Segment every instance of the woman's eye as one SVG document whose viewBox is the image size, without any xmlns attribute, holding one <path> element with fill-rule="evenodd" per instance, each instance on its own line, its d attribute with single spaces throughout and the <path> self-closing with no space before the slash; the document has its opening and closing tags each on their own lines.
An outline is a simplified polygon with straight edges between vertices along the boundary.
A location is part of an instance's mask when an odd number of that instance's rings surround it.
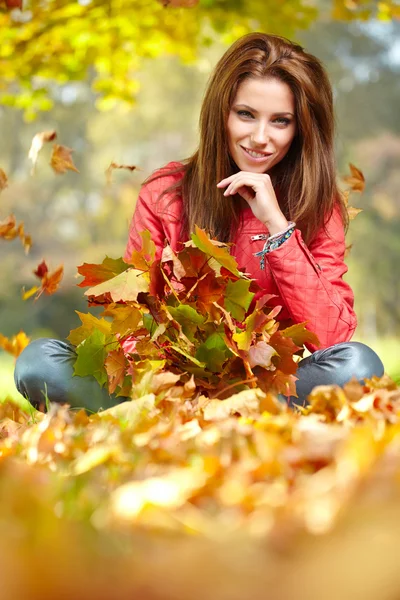
<svg viewBox="0 0 400 600">
<path fill-rule="evenodd" d="M 291 121 L 289 120 L 291 119 L 281 117 L 276 119 L 275 122 L 279 123 L 277 124 L 289 125 Z"/>
<path fill-rule="evenodd" d="M 248 111 L 243 110 L 239 110 L 237 114 L 240 116 L 251 117 L 252 117 L 252 114 Z"/>
</svg>

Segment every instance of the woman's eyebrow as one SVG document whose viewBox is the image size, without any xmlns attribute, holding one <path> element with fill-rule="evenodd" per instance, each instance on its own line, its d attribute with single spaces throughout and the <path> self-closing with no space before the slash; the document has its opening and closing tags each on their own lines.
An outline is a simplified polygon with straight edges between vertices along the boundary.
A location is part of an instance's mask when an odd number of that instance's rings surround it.
<svg viewBox="0 0 400 600">
<path fill-rule="evenodd" d="M 258 114 L 258 111 L 248 105 L 244 104 L 235 104 L 233 107 L 234 109 L 243 108 L 247 110 L 256 114 Z M 277 112 L 272 115 L 275 116 L 282 116 L 289 115 L 294 117 L 294 114 L 289 111 L 284 111 L 282 112 Z"/>
</svg>

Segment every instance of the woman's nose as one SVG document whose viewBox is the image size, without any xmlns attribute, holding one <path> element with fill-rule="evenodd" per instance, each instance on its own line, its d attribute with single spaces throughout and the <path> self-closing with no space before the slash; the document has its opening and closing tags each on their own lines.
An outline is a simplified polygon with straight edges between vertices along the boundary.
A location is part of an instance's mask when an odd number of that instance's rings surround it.
<svg viewBox="0 0 400 600">
<path fill-rule="evenodd" d="M 267 126 L 261 123 L 256 126 L 255 126 L 253 131 L 251 135 L 251 140 L 254 144 L 263 145 L 267 144 L 269 140 L 269 134 Z"/>
</svg>

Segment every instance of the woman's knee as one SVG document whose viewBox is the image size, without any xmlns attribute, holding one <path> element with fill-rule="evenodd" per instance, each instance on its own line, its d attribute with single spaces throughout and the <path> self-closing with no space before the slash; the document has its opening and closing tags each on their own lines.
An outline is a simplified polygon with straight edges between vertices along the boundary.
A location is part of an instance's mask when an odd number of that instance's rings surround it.
<svg viewBox="0 0 400 600">
<path fill-rule="evenodd" d="M 60 340 L 44 338 L 40 338 L 31 342 L 18 357 L 15 365 L 14 378 L 17 389 L 22 395 L 30 400 L 32 404 L 37 405 L 43 401 L 47 385 L 52 383 L 55 377 L 57 378 L 60 371 L 72 369 L 72 365 L 76 357 L 73 347 L 67 342 Z"/>
<path fill-rule="evenodd" d="M 347 379 L 354 377 L 361 381 L 372 378 L 374 376 L 381 377 L 384 373 L 384 366 L 381 360 L 375 351 L 367 345 L 360 342 L 347 342 L 337 345 L 342 347 L 341 350 L 346 358 Z"/>
</svg>

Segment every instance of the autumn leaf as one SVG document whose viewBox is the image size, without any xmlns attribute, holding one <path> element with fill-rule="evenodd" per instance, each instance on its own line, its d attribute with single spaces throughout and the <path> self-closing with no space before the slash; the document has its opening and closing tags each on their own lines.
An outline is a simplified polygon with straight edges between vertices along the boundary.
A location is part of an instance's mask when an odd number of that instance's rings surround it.
<svg viewBox="0 0 400 600">
<path fill-rule="evenodd" d="M 58 144 L 54 144 L 52 153 L 50 161 L 50 165 L 57 174 L 65 174 L 67 170 L 71 170 L 80 173 L 76 167 L 73 162 L 71 154 L 72 154 L 73 150 L 67 147 Z"/>
<path fill-rule="evenodd" d="M 316 334 L 306 328 L 306 323 L 298 323 L 300 324 L 295 324 L 280 331 L 283 336 L 287 338 L 291 338 L 294 344 L 300 347 L 304 346 L 306 344 L 311 344 L 318 347 L 320 346 L 319 340 Z"/>
<path fill-rule="evenodd" d="M 365 179 L 363 173 L 351 163 L 349 164 L 351 175 L 343 177 L 343 180 L 349 185 L 351 190 L 360 192 L 364 191 L 365 187 Z"/>
<path fill-rule="evenodd" d="M 109 393 L 113 394 L 118 386 L 121 386 L 124 380 L 126 365 L 127 367 L 127 360 L 125 354 L 121 348 L 117 349 L 119 350 L 114 350 L 108 353 L 104 363 L 108 378 L 108 385 Z"/>
<path fill-rule="evenodd" d="M 8 184 L 8 179 L 6 174 L 3 169 L 0 168 L 0 192 L 6 188 Z"/>
<path fill-rule="evenodd" d="M 28 157 L 32 162 L 32 167 L 31 174 L 33 174 L 35 169 L 39 154 L 43 147 L 46 142 L 52 141 L 57 138 L 57 134 L 55 130 L 45 131 L 36 134 L 33 139 L 31 145 L 28 155 Z"/>
<path fill-rule="evenodd" d="M 142 246 L 140 251 L 133 250 L 132 254 L 129 260 L 125 262 L 133 266 L 137 269 L 148 270 L 151 264 L 154 260 L 156 252 L 156 248 L 155 244 L 152 240 L 149 230 L 145 230 L 140 233 L 142 240 Z"/>
<path fill-rule="evenodd" d="M 214 243 L 203 230 L 196 226 L 195 229 L 195 233 L 192 233 L 191 238 L 196 247 L 198 248 L 208 255 L 216 259 L 218 263 L 225 267 L 226 269 L 234 274 L 239 276 L 239 272 L 237 268 L 237 263 L 234 257 L 229 254 L 226 245 L 216 242 Z"/>
<path fill-rule="evenodd" d="M 28 253 L 32 245 L 32 240 L 30 235 L 25 234 L 24 228 L 24 224 L 21 222 L 18 226 L 16 223 L 16 217 L 12 214 L 7 217 L 4 221 L 0 221 L 0 238 L 9 241 L 13 240 L 18 237 L 20 238 L 26 254 Z"/>
<path fill-rule="evenodd" d="M 92 287 L 85 292 L 85 295 L 89 297 L 96 297 L 109 292 L 113 302 L 126 301 L 136 301 L 139 293 L 144 292 L 148 292 L 149 288 L 149 277 L 147 273 L 131 268 L 110 279 Z"/>
<path fill-rule="evenodd" d="M 107 335 L 111 335 L 111 323 L 103 318 L 100 319 L 89 313 L 82 313 L 78 311 L 75 311 L 78 315 L 82 323 L 82 325 L 75 329 L 71 330 L 67 338 L 73 345 L 77 346 L 93 333 L 94 330 L 98 330 Z"/>
<path fill-rule="evenodd" d="M 347 190 L 342 193 L 344 203 L 346 208 L 349 219 L 349 220 L 353 220 L 359 213 L 363 211 L 363 209 L 356 208 L 351 206 L 349 206 L 348 201 L 350 193 L 348 190 Z"/>
<path fill-rule="evenodd" d="M 261 341 L 251 347 L 248 352 L 249 363 L 252 368 L 257 365 L 262 367 L 266 369 L 275 370 L 275 366 L 271 362 L 271 357 L 277 354 L 276 350 L 265 342 Z"/>
<path fill-rule="evenodd" d="M 252 281 L 247 281 L 243 279 L 238 280 L 233 282 L 232 281 L 228 281 L 225 291 L 224 300 L 224 306 L 232 315 L 237 321 L 243 321 L 246 313 L 255 294 L 248 291 Z"/>
<path fill-rule="evenodd" d="M 84 263 L 77 268 L 79 274 L 85 278 L 78 284 L 78 287 L 84 287 L 93 286 L 108 280 L 125 271 L 130 267 L 121 259 L 113 259 L 107 256 L 106 257 L 101 264 Z"/>
<path fill-rule="evenodd" d="M 41 286 L 34 286 L 27 291 L 23 290 L 22 298 L 25 300 L 36 294 L 35 301 L 45 292 L 48 296 L 54 294 L 57 290 L 63 277 L 64 269 L 63 265 L 60 266 L 52 272 L 50 272 L 44 259 L 33 272 L 41 281 Z"/>
<path fill-rule="evenodd" d="M 123 336 L 130 332 L 135 331 L 138 326 L 143 320 L 144 315 L 140 308 L 132 303 L 128 303 L 127 305 L 121 305 L 113 304 L 108 306 L 103 312 L 104 316 L 112 317 L 111 328 L 111 332 L 118 335 Z"/>
<path fill-rule="evenodd" d="M 0 334 L 0 348 L 11 354 L 15 357 L 18 357 L 24 349 L 30 342 L 30 338 L 22 330 L 18 334 L 8 338 Z"/>
<path fill-rule="evenodd" d="M 232 415 L 237 414 L 246 417 L 253 415 L 257 415 L 259 410 L 260 402 L 266 395 L 259 389 L 256 388 L 251 390 L 245 390 L 231 396 L 225 400 L 212 400 L 207 403 L 203 412 L 204 419 L 207 421 L 216 421 L 224 419 Z"/>
<path fill-rule="evenodd" d="M 111 184 L 112 180 L 112 174 L 113 170 L 117 169 L 121 169 L 128 170 L 132 172 L 138 169 L 138 167 L 130 165 L 121 165 L 116 163 L 112 161 L 108 167 L 105 172 L 106 174 L 106 180 L 107 184 Z"/>
<path fill-rule="evenodd" d="M 83 377 L 89 375 L 94 376 L 101 386 L 105 385 L 107 381 L 107 373 L 105 367 L 105 360 L 109 351 L 116 349 L 117 343 L 115 342 L 110 344 L 110 337 L 101 331 L 95 329 L 76 349 L 77 358 L 74 365 L 74 374 Z"/>
</svg>

